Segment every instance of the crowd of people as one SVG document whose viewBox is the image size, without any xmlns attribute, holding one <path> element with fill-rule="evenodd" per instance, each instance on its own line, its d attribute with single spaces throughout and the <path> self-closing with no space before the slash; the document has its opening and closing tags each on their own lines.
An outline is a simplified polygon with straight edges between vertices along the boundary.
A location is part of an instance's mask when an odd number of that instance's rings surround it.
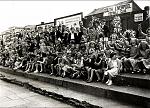
<svg viewBox="0 0 150 108">
<path fill-rule="evenodd" d="M 38 29 L 32 31 L 28 30 L 22 31 L 13 35 L 14 39 L 12 44 L 7 47 L 4 45 L 1 47 L 0 60 L 1 65 L 9 67 L 14 69 L 14 70 L 18 69 L 22 69 L 23 71 L 28 73 L 32 72 L 37 73 L 48 73 L 49 75 L 65 77 L 74 78 L 78 78 L 82 79 L 87 82 L 100 81 L 104 82 L 108 85 L 112 85 L 112 78 L 121 73 L 139 73 L 148 74 L 150 70 L 150 26 L 147 30 L 147 34 L 143 33 L 140 24 L 138 28 L 138 31 L 130 30 L 119 32 L 115 30 L 111 34 L 105 20 L 100 21 L 102 22 L 96 21 L 92 22 L 88 29 L 84 27 L 82 21 L 79 22 L 80 27 L 73 27 L 69 28 L 64 25 L 56 26 L 52 26 L 44 29 L 39 27 Z"/>
</svg>

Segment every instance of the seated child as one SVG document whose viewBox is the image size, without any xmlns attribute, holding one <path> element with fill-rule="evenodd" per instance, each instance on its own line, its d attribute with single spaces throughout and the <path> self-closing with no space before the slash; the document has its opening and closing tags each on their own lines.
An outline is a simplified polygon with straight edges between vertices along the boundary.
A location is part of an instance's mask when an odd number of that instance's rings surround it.
<svg viewBox="0 0 150 108">
<path fill-rule="evenodd" d="M 141 71 L 142 69 L 143 73 L 145 73 L 149 72 L 150 74 L 150 49 L 146 50 L 146 57 L 140 61 L 142 61 L 142 64 L 140 64 L 141 68 Z"/>
<path fill-rule="evenodd" d="M 62 67 L 63 74 L 62 72 L 62 77 L 65 77 L 67 73 L 68 76 L 71 72 L 70 69 L 71 71 L 72 67 L 71 64 L 74 62 L 72 61 L 73 59 L 71 56 L 71 52 L 68 52 L 66 56 L 63 57 L 62 62 L 63 66 Z"/>
<path fill-rule="evenodd" d="M 77 55 L 77 58 L 75 64 L 73 64 L 71 65 L 74 72 L 72 75 L 72 78 L 76 77 L 77 78 L 81 77 L 81 71 L 83 67 L 83 58 L 79 52 Z"/>
<path fill-rule="evenodd" d="M 83 66 L 85 71 L 86 71 L 85 75 L 89 73 L 91 69 L 90 64 L 91 61 L 90 56 L 89 57 L 87 53 L 86 53 L 83 58 Z M 85 79 L 87 80 L 88 82 L 89 77 Z"/>
<path fill-rule="evenodd" d="M 21 64 L 21 58 L 19 57 L 18 56 L 14 65 L 14 68 L 13 69 L 15 70 L 20 68 Z"/>
<path fill-rule="evenodd" d="M 110 58 L 108 62 L 108 68 L 104 73 L 103 79 L 102 82 L 107 74 L 109 77 L 108 81 L 105 83 L 108 85 L 112 85 L 112 77 L 116 77 L 114 76 L 118 75 L 119 72 L 121 68 L 121 64 L 120 60 L 116 57 L 116 53 L 114 52 L 113 51 L 110 55 Z"/>
<path fill-rule="evenodd" d="M 62 53 L 58 52 L 56 54 L 52 54 L 53 58 L 51 65 L 51 71 L 50 75 L 57 75 L 55 76 L 59 75 L 58 71 L 59 73 L 59 61 L 62 55 Z"/>
<path fill-rule="evenodd" d="M 137 60 L 136 59 L 138 55 L 138 51 L 137 40 L 136 38 L 131 38 L 130 43 L 131 44 L 130 47 L 129 55 L 130 57 L 129 58 L 123 57 L 122 60 L 123 68 L 123 72 L 130 72 L 134 73 L 135 69 L 135 64 L 136 66 Z"/>
<path fill-rule="evenodd" d="M 26 71 L 25 72 L 27 73 L 32 71 L 33 70 L 33 66 L 35 62 L 34 59 L 35 59 L 35 55 L 32 54 L 34 53 L 29 53 L 29 59 L 28 57 L 29 61 L 27 61 L 26 70 L 25 68 Z"/>
<path fill-rule="evenodd" d="M 36 65 L 36 71 L 35 69 L 34 73 L 38 73 L 39 66 L 40 68 L 40 72 L 43 72 L 45 64 L 46 64 L 47 60 L 47 58 L 46 53 L 42 53 L 41 58 L 42 59 L 37 61 L 35 67 Z"/>
<path fill-rule="evenodd" d="M 87 82 L 91 82 L 93 79 L 94 72 L 95 64 L 94 65 L 96 58 L 96 56 L 94 52 L 92 55 L 91 53 L 90 62 L 90 70 L 88 72 L 88 77 Z"/>
</svg>

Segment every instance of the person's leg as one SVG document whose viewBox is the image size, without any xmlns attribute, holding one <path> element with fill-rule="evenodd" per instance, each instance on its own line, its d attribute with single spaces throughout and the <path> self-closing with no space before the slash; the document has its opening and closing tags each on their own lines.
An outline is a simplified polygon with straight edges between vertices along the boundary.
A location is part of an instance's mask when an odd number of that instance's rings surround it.
<svg viewBox="0 0 150 108">
<path fill-rule="evenodd" d="M 140 61 L 137 61 L 134 66 L 134 70 L 138 73 L 142 72 L 141 71 L 140 66 L 139 68 Z"/>
<path fill-rule="evenodd" d="M 28 62 L 26 67 L 26 71 L 24 72 L 28 72 L 29 71 L 30 63 Z"/>
<path fill-rule="evenodd" d="M 150 71 L 150 62 L 145 59 L 143 59 L 142 62 L 144 69 L 146 69 L 146 73 L 148 73 L 149 75 Z"/>
<path fill-rule="evenodd" d="M 58 75 L 61 76 L 61 72 L 62 68 L 60 64 L 58 67 Z"/>
<path fill-rule="evenodd" d="M 29 67 L 28 70 L 29 68 L 28 73 L 31 69 L 32 63 L 29 63 Z"/>
<path fill-rule="evenodd" d="M 73 67 L 71 72 L 72 72 L 71 78 L 75 78 L 76 74 L 76 72 L 74 68 Z"/>
<path fill-rule="evenodd" d="M 126 73 L 127 71 L 127 66 L 126 68 L 127 60 L 123 59 L 125 60 L 122 60 L 123 72 Z"/>
<path fill-rule="evenodd" d="M 71 75 L 74 70 L 73 68 L 67 65 L 66 65 L 61 69 L 63 70 L 62 75 L 62 77 L 65 77 L 67 73 L 67 76 L 70 76 L 68 75 L 73 76 Z"/>
<path fill-rule="evenodd" d="M 84 81 L 88 80 L 87 79 L 87 71 L 86 67 L 83 67 L 81 72 L 81 76 Z M 89 68 L 88 66 L 87 68 Z"/>
<path fill-rule="evenodd" d="M 74 72 L 72 76 L 73 78 L 76 77 L 74 78 L 79 78 L 81 76 L 80 69 L 78 68 L 73 70 L 75 71 Z"/>
<path fill-rule="evenodd" d="M 54 67 L 52 63 L 51 66 L 51 71 L 50 75 L 53 75 L 54 73 Z"/>
<path fill-rule="evenodd" d="M 20 67 L 23 68 L 24 66 L 24 61 L 26 60 L 22 60 Z"/>
<path fill-rule="evenodd" d="M 16 70 L 17 64 L 17 62 L 15 62 L 15 64 L 13 65 L 15 65 L 13 69 Z"/>
<path fill-rule="evenodd" d="M 144 74 L 146 74 L 147 70 L 142 60 L 139 62 L 139 68 L 141 69 L 141 73 Z"/>
<path fill-rule="evenodd" d="M 22 66 L 22 61 L 17 67 L 17 69 L 21 68 Z"/>
<path fill-rule="evenodd" d="M 20 69 L 22 67 L 22 63 L 19 63 L 17 67 L 17 69 Z"/>
<path fill-rule="evenodd" d="M 28 68 L 28 61 L 25 68 L 25 72 Z"/>
<path fill-rule="evenodd" d="M 80 78 L 81 76 L 81 69 L 77 70 L 76 74 L 77 72 L 77 77 L 75 78 Z"/>
<path fill-rule="evenodd" d="M 135 73 L 136 71 L 136 66 L 135 66 L 137 62 L 137 60 L 129 58 L 128 60 L 129 60 L 131 64 L 133 69 L 132 73 Z"/>
<path fill-rule="evenodd" d="M 56 76 L 59 76 L 59 65 L 58 63 L 55 67 L 56 71 Z"/>
<path fill-rule="evenodd" d="M 128 69 L 128 71 L 126 71 L 132 73 L 133 69 L 133 67 L 130 61 L 127 59 L 126 62 L 126 64 L 125 64 Z"/>
<path fill-rule="evenodd" d="M 147 67 L 147 74 L 150 74 L 150 65 L 148 66 Z"/>
<path fill-rule="evenodd" d="M 99 73 L 99 70 L 95 70 L 96 75 L 98 79 L 97 78 L 97 82 L 101 80 Z"/>
<path fill-rule="evenodd" d="M 39 63 L 35 64 L 36 70 L 35 69 L 34 73 L 38 73 L 38 64 Z"/>
<path fill-rule="evenodd" d="M 35 63 L 32 63 L 31 69 L 31 73 L 34 69 Z"/>
<path fill-rule="evenodd" d="M 29 66 L 29 62 L 27 62 L 26 69 L 24 70 L 27 70 Z"/>
<path fill-rule="evenodd" d="M 87 82 L 90 78 L 90 74 L 91 68 L 87 68 Z"/>
<path fill-rule="evenodd" d="M 43 72 L 43 65 L 44 64 L 40 63 L 40 72 Z"/>
<path fill-rule="evenodd" d="M 112 76 L 109 74 L 108 73 L 109 79 L 109 83 L 108 81 L 107 85 L 112 85 Z"/>
<path fill-rule="evenodd" d="M 108 74 L 108 71 L 105 71 L 103 75 L 102 82 L 104 82 L 105 78 Z M 109 78 L 106 83 L 106 85 L 109 81 Z"/>
<path fill-rule="evenodd" d="M 93 69 L 92 68 L 90 74 L 91 72 L 90 77 L 88 81 L 88 82 L 92 82 L 94 73 L 95 70 Z"/>
<path fill-rule="evenodd" d="M 62 76 L 63 78 L 67 76 L 72 76 L 72 72 L 75 70 L 71 69 L 73 68 L 67 65 L 65 65 L 62 70 L 63 72 L 62 71 Z"/>
<path fill-rule="evenodd" d="M 66 75 L 66 71 L 63 71 L 62 75 L 63 79 Z"/>
</svg>

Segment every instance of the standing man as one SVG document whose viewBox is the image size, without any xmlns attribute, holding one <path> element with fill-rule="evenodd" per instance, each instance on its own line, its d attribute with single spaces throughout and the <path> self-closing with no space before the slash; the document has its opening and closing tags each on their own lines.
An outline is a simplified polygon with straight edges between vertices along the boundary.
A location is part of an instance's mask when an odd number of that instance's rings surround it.
<svg viewBox="0 0 150 108">
<path fill-rule="evenodd" d="M 52 31 L 50 33 L 52 43 L 55 45 L 56 32 L 56 28 L 54 27 L 52 27 Z"/>
<path fill-rule="evenodd" d="M 69 38 L 68 39 L 69 43 L 74 44 L 75 44 L 75 40 L 77 37 L 77 33 L 75 33 L 75 28 L 73 27 L 70 28 Z"/>
<path fill-rule="evenodd" d="M 109 28 L 106 24 L 106 20 L 103 20 L 103 24 L 102 22 L 103 26 L 102 27 L 103 29 L 104 37 L 109 37 Z"/>
<path fill-rule="evenodd" d="M 76 27 L 77 38 L 76 36 L 75 41 L 76 44 L 80 44 L 81 42 L 81 40 L 83 33 L 80 29 L 79 27 Z"/>
<path fill-rule="evenodd" d="M 103 20 L 102 24 L 103 34 L 104 38 L 103 36 L 103 49 L 105 49 L 106 43 L 104 42 L 108 42 L 109 33 L 109 31 L 110 33 L 109 28 L 106 24 L 106 20 Z"/>
<path fill-rule="evenodd" d="M 58 26 L 58 31 L 57 29 L 56 34 L 57 40 L 62 41 L 63 37 L 62 28 L 61 26 Z"/>
<path fill-rule="evenodd" d="M 79 21 L 80 31 L 83 32 L 83 21 Z"/>
</svg>

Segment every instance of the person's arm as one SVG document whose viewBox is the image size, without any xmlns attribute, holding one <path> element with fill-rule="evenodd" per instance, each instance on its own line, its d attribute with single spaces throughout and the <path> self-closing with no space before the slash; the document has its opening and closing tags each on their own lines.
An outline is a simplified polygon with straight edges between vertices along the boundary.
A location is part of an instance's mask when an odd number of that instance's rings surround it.
<svg viewBox="0 0 150 108">
<path fill-rule="evenodd" d="M 111 60 L 112 59 L 108 58 L 106 60 L 107 68 L 106 66 L 105 71 L 107 71 L 110 65 Z"/>
<path fill-rule="evenodd" d="M 121 51 L 122 50 L 121 46 L 117 43 L 114 44 L 116 50 Z M 119 46 L 120 46 L 120 47 L 119 48 Z"/>
<path fill-rule="evenodd" d="M 62 68 L 65 64 L 65 59 L 62 58 L 58 58 L 58 63 Z"/>
<path fill-rule="evenodd" d="M 118 72 L 119 74 L 122 69 L 121 60 L 117 59 L 118 68 Z"/>
<path fill-rule="evenodd" d="M 141 24 L 138 25 L 138 30 L 141 35 L 146 38 L 147 34 L 143 33 L 142 31 Z"/>
<path fill-rule="evenodd" d="M 46 56 L 45 58 L 44 56 L 43 61 L 38 61 L 36 62 L 42 63 L 42 64 L 46 62 Z"/>
<path fill-rule="evenodd" d="M 73 64 L 73 67 L 75 67 L 79 68 L 83 67 L 82 63 L 80 61 L 80 64 Z"/>
<path fill-rule="evenodd" d="M 45 57 L 44 56 L 43 61 L 42 63 L 46 63 L 47 59 L 47 57 Z"/>
<path fill-rule="evenodd" d="M 112 49 L 113 51 L 114 47 L 109 44 L 107 44 L 109 49 Z"/>
<path fill-rule="evenodd" d="M 83 61 L 84 59 L 85 58 L 81 57 L 80 67 L 81 69 L 84 65 Z"/>
<path fill-rule="evenodd" d="M 149 50 L 148 48 L 145 52 L 145 54 L 143 58 L 146 59 L 148 59 L 149 53 L 150 48 Z"/>
<path fill-rule="evenodd" d="M 95 61 L 95 65 L 99 66 L 100 65 L 102 60 L 100 60 L 97 64 Z"/>
<path fill-rule="evenodd" d="M 131 46 L 128 41 L 127 42 L 124 38 L 123 41 L 126 47 L 128 48 L 132 47 Z"/>
</svg>

